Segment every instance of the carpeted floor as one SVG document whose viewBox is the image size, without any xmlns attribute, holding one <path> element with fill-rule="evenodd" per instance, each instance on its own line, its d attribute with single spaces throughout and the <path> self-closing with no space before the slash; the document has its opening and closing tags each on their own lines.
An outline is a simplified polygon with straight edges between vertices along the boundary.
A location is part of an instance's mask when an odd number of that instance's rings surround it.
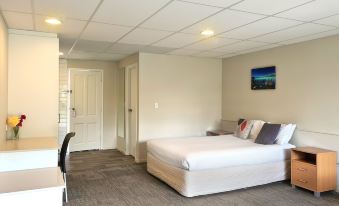
<svg viewBox="0 0 339 206">
<path fill-rule="evenodd" d="M 339 205 L 339 194 L 332 192 L 322 194 L 321 198 L 314 198 L 313 193 L 300 189 L 292 189 L 287 182 L 275 183 L 263 186 L 216 194 L 191 198 L 181 196 L 164 183 L 147 173 L 146 168 L 146 164 L 136 164 L 130 156 L 125 156 L 115 150 L 107 150 L 103 151 L 91 151 L 71 153 L 68 163 L 68 186 L 69 202 L 66 206 L 93 206 L 100 205 L 123 206 L 205 206 L 250 206 L 254 205 L 261 206 L 292 206 L 310 205 L 314 206 Z"/>
</svg>

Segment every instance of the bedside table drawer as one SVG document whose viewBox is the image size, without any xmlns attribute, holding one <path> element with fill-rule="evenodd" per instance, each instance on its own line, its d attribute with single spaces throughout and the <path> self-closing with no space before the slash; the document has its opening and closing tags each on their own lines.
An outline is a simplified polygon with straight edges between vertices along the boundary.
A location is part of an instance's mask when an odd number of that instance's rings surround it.
<svg viewBox="0 0 339 206">
<path fill-rule="evenodd" d="M 315 190 L 317 185 L 317 167 L 314 165 L 296 160 L 292 160 L 292 176 L 291 174 L 292 180 L 292 184 L 308 189 L 313 190 Z"/>
<path fill-rule="evenodd" d="M 292 160 L 292 174 L 297 173 L 303 175 L 305 175 L 315 177 L 316 175 L 317 168 L 316 165 L 311 165 L 313 164 L 303 162 L 298 160 Z"/>
<path fill-rule="evenodd" d="M 298 174 L 293 174 L 292 177 L 292 184 L 298 186 L 303 187 L 303 188 L 315 191 L 317 187 L 316 178 L 316 176 L 312 177 Z"/>
</svg>

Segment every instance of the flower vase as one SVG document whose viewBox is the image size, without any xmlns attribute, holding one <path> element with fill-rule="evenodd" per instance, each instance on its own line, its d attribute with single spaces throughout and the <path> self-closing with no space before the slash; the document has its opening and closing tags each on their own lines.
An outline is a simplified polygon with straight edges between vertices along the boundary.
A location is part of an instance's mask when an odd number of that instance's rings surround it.
<svg viewBox="0 0 339 206">
<path fill-rule="evenodd" d="M 11 128 L 8 133 L 7 138 L 7 139 L 12 140 L 20 139 L 19 138 L 20 133 L 20 129 L 17 125 L 16 127 Z"/>
</svg>

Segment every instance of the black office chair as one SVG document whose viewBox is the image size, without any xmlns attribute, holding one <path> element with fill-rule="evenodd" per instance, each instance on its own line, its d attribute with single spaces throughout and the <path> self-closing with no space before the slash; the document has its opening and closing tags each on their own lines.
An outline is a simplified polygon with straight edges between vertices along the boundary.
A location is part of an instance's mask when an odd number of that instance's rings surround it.
<svg viewBox="0 0 339 206">
<path fill-rule="evenodd" d="M 63 175 L 64 180 L 66 185 L 66 187 L 64 191 L 65 197 L 66 202 L 68 202 L 67 187 L 66 170 L 66 158 L 68 146 L 70 139 L 75 136 L 75 132 L 70 132 L 72 133 L 68 133 L 65 137 L 61 148 L 59 162 L 59 166 Z"/>
</svg>

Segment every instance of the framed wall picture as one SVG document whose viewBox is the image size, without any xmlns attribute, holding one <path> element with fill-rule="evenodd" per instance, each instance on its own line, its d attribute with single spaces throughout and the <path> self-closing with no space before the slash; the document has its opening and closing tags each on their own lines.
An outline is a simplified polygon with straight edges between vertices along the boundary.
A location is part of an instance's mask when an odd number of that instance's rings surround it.
<svg viewBox="0 0 339 206">
<path fill-rule="evenodd" d="M 275 89 L 276 87 L 276 67 L 274 66 L 270 66 L 272 67 L 256 68 L 252 69 L 251 72 L 251 89 L 254 90 L 271 89 Z"/>
</svg>

